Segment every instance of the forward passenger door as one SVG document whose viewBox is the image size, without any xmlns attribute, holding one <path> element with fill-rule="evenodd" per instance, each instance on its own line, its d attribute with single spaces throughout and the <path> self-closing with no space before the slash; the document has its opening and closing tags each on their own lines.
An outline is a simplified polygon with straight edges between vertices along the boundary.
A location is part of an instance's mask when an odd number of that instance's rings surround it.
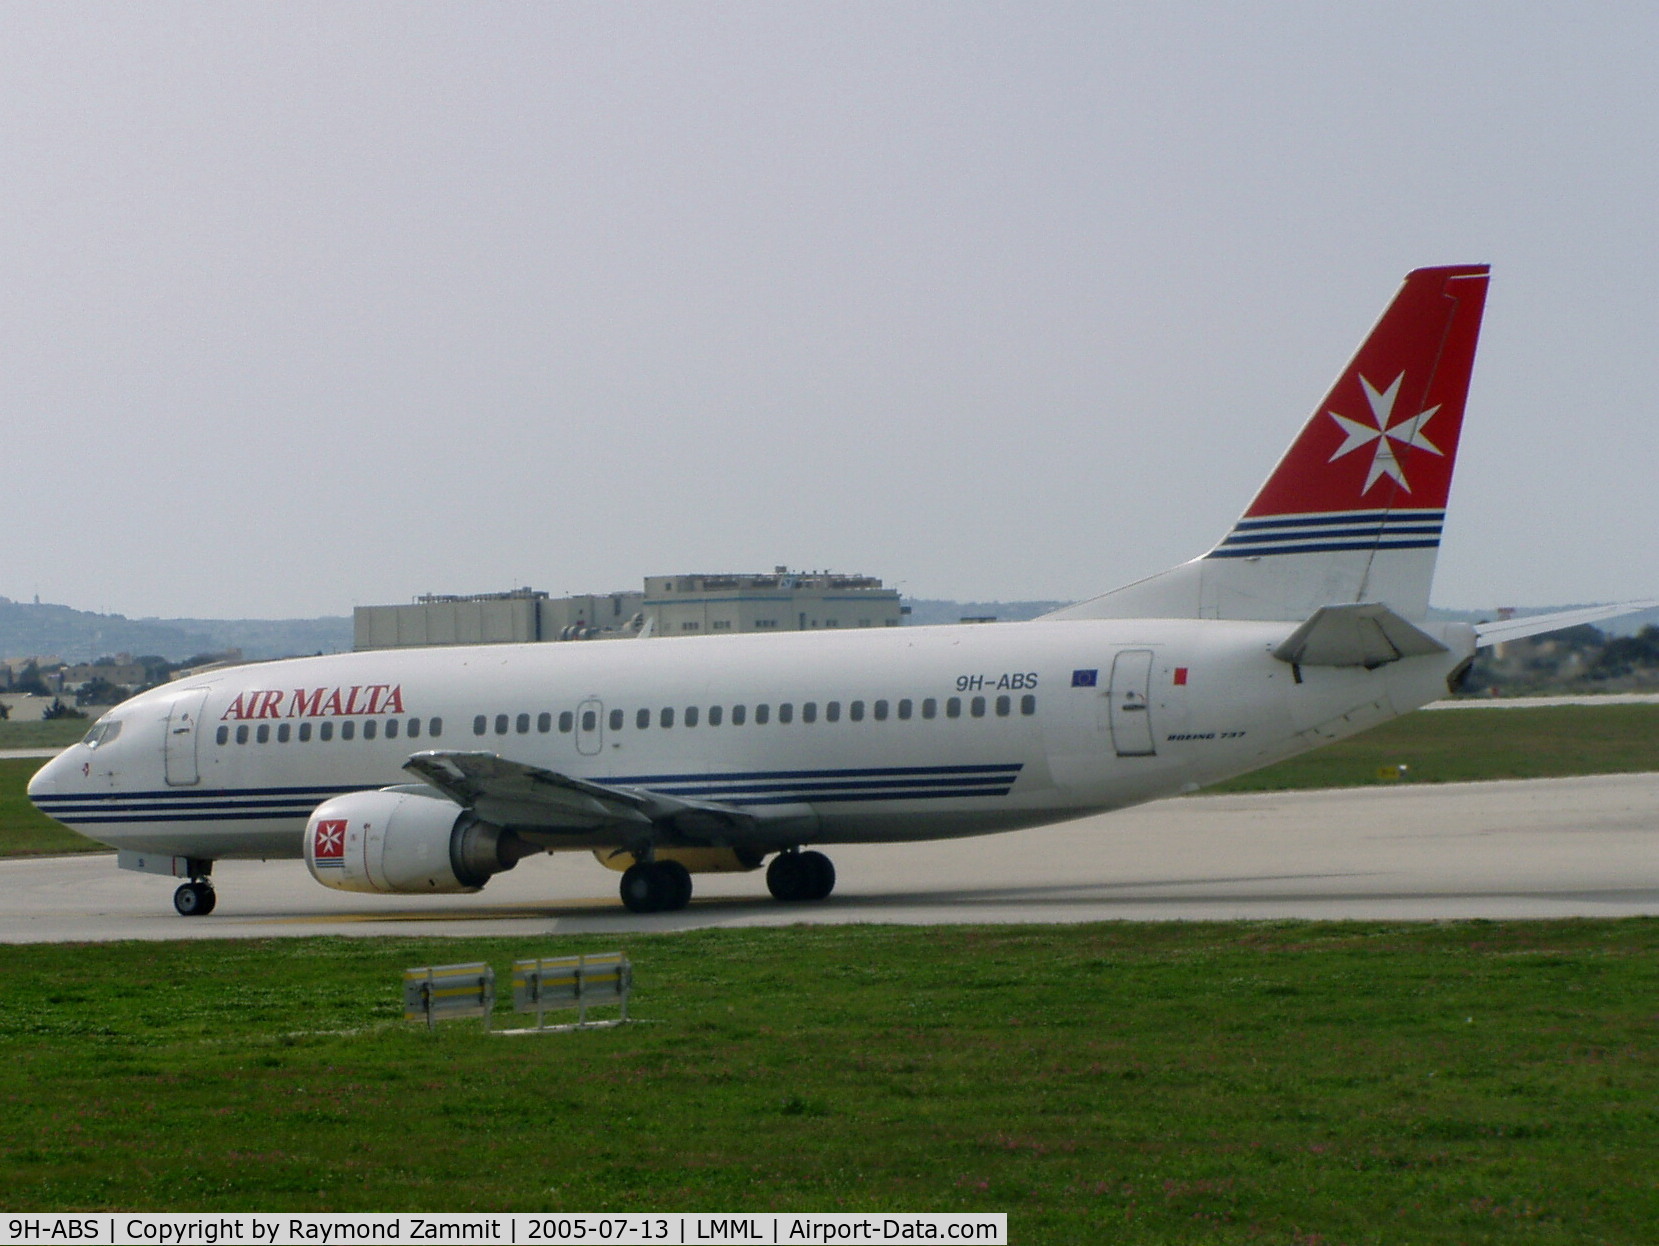
<svg viewBox="0 0 1659 1246">
<path fill-rule="evenodd" d="M 200 725 L 199 721 L 209 689 L 189 689 L 170 704 L 164 750 L 165 781 L 170 786 L 185 786 L 197 784 L 200 780 L 197 752 Z"/>
</svg>

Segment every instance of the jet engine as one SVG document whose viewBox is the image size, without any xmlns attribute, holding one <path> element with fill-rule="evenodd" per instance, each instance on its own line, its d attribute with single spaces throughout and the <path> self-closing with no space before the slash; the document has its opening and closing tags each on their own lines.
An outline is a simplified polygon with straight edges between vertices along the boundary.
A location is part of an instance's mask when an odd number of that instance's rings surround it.
<svg viewBox="0 0 1659 1246">
<path fill-rule="evenodd" d="M 450 800 L 425 790 L 391 788 L 351 793 L 324 801 L 309 817 L 304 838 L 305 861 L 313 877 L 325 886 L 344 891 L 384 893 L 469 893 L 478 891 L 492 875 L 512 868 L 521 858 L 541 850 L 516 834 L 480 820 Z"/>
</svg>

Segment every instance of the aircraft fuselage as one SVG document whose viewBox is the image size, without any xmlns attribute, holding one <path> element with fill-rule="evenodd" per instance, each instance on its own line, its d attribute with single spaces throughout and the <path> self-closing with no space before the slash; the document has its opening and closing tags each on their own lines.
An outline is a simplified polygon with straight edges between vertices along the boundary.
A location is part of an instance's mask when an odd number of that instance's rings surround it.
<svg viewBox="0 0 1659 1246">
<path fill-rule="evenodd" d="M 1132 619 L 382 651 L 286 660 L 219 670 L 141 695 L 112 710 L 91 734 L 40 771 L 29 794 L 53 818 L 116 848 L 210 859 L 300 857 L 307 816 L 322 800 L 343 793 L 411 782 L 402 765 L 420 749 L 479 750 L 587 780 L 718 802 L 754 812 L 760 845 L 921 840 L 1028 827 L 1189 791 L 1363 729 L 1443 695 L 1447 675 L 1473 651 L 1468 629 L 1446 628 L 1449 652 L 1376 668 L 1295 668 L 1270 654 L 1292 629 L 1284 623 Z M 575 849 L 616 844 L 616 835 L 569 833 L 553 846 Z"/>
</svg>

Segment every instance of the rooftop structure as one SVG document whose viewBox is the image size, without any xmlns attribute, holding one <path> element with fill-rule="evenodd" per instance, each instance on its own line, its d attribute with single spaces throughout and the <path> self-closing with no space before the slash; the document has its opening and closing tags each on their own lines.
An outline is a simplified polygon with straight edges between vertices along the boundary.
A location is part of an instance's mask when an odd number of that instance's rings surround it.
<svg viewBox="0 0 1659 1246">
<path fill-rule="evenodd" d="M 899 626 L 903 612 L 897 590 L 884 588 L 879 578 L 819 571 L 794 572 L 779 566 L 770 574 L 706 574 L 646 577 L 643 609 L 658 635 L 671 636 L 757 631 Z"/>
<path fill-rule="evenodd" d="M 360 650 L 442 645 L 622 638 L 647 634 L 654 637 L 682 637 L 723 633 L 898 626 L 904 612 L 896 589 L 887 589 L 874 577 L 817 571 L 800 572 L 777 566 L 771 574 L 721 573 L 646 577 L 643 591 L 557 597 L 529 587 L 474 595 L 423 594 L 407 605 L 357 607 L 354 613 L 354 649 Z"/>
</svg>

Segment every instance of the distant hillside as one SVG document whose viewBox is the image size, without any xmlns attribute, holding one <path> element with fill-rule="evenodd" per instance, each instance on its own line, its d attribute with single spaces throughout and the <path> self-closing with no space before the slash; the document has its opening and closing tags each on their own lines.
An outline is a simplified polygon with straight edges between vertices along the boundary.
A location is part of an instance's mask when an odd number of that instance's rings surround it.
<svg viewBox="0 0 1659 1246">
<path fill-rule="evenodd" d="M 131 619 L 118 614 L 97 614 L 61 605 L 20 603 L 0 597 L 0 658 L 52 656 L 76 663 L 118 653 L 161 656 L 175 662 L 204 653 L 239 647 L 249 659 L 349 650 L 353 641 L 351 618 L 264 620 Z"/>
<path fill-rule="evenodd" d="M 204 632 L 214 639 L 216 649 L 239 648 L 250 660 L 349 651 L 353 646 L 353 621 L 350 617 L 326 616 L 310 619 L 261 620 L 205 620 L 185 619 L 160 621 L 170 625 Z"/>
<path fill-rule="evenodd" d="M 351 650 L 353 640 L 352 618 L 343 616 L 286 620 L 133 619 L 117 614 L 97 614 L 61 605 L 20 603 L 0 596 L 0 659 L 48 656 L 78 663 L 117 653 L 160 656 L 176 662 L 197 655 L 236 648 L 251 660 Z M 957 624 L 964 618 L 994 618 L 999 621 L 1028 620 L 1070 603 L 1062 601 L 956 601 L 932 599 L 907 599 L 909 625 Z M 1646 624 L 1659 623 L 1659 610 L 1601 623 L 1601 630 L 1612 636 L 1632 636 Z M 1495 619 L 1497 611 L 1436 610 L 1430 612 L 1435 618 Z M 1521 615 L 1568 607 L 1518 608 Z"/>
</svg>

